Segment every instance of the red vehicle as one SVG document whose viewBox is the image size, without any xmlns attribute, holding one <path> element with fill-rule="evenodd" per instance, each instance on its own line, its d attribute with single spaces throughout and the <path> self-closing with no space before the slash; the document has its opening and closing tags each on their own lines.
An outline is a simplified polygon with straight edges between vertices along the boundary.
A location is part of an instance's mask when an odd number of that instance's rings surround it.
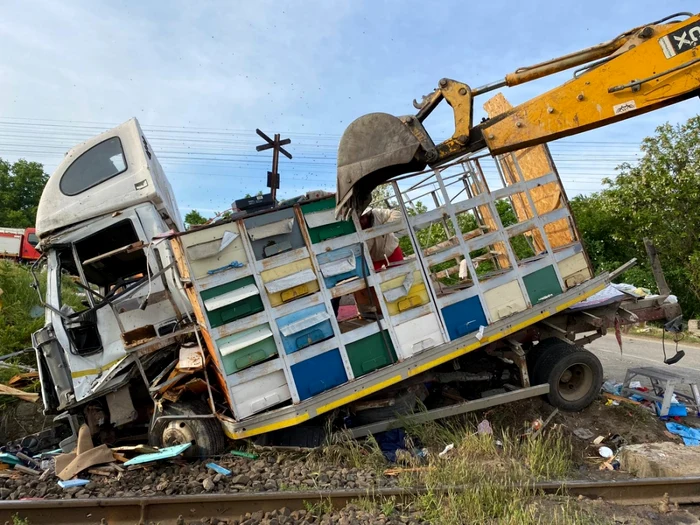
<svg viewBox="0 0 700 525">
<path fill-rule="evenodd" d="M 18 229 L 16 228 L 4 228 L 0 227 L 0 258 L 7 258 L 22 261 L 30 262 L 39 259 L 41 254 L 34 248 L 38 243 L 38 239 L 35 233 L 35 228 Z"/>
</svg>

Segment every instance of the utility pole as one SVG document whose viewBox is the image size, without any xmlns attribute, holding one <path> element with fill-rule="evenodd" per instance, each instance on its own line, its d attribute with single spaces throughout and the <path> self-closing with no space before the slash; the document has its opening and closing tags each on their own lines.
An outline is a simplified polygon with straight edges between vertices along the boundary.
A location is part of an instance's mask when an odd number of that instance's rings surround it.
<svg viewBox="0 0 700 525">
<path fill-rule="evenodd" d="M 276 191 L 279 187 L 280 178 L 278 170 L 280 152 L 285 155 L 288 159 L 292 160 L 292 155 L 283 148 L 281 147 L 291 143 L 291 139 L 280 139 L 280 134 L 275 134 L 273 139 L 272 139 L 260 130 L 256 129 L 257 134 L 267 142 L 256 147 L 256 151 L 260 152 L 266 150 L 271 149 L 273 150 L 272 171 L 268 171 L 267 185 L 271 190 L 271 194 L 273 202 L 276 202 Z"/>
</svg>

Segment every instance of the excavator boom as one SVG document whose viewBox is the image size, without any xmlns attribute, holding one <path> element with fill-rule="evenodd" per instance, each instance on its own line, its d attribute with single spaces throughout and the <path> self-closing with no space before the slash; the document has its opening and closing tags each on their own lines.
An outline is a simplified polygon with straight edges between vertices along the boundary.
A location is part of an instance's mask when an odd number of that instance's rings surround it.
<svg viewBox="0 0 700 525">
<path fill-rule="evenodd" d="M 396 176 L 440 165 L 466 154 L 486 148 L 494 155 L 510 152 L 600 127 L 682 101 L 700 93 L 700 15 L 680 13 L 626 32 L 606 43 L 510 73 L 503 80 L 473 90 L 467 85 L 451 79 L 441 79 L 437 89 L 413 105 L 419 110 L 416 115 L 397 117 L 382 113 L 364 115 L 351 123 L 342 136 L 338 152 L 338 184 L 336 216 L 347 217 L 353 209 L 361 212 L 369 204 L 372 189 Z M 575 71 L 573 79 L 475 127 L 472 122 L 474 97 L 501 87 L 517 85 L 578 66 L 585 66 Z M 443 99 L 452 107 L 455 120 L 455 132 L 449 139 L 435 145 L 422 123 Z"/>
</svg>

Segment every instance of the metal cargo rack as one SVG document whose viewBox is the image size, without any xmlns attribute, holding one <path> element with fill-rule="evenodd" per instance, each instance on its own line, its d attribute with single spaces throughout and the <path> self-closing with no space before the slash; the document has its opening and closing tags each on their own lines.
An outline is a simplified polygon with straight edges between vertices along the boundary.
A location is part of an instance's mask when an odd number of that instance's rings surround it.
<svg viewBox="0 0 700 525">
<path fill-rule="evenodd" d="M 335 220 L 335 197 L 320 198 L 245 216 L 186 233 L 171 241 L 182 279 L 191 283 L 187 290 L 202 333 L 234 417 L 218 416 L 230 438 L 243 438 L 295 425 L 412 377 L 507 336 L 559 312 L 606 287 L 610 275 L 593 276 L 573 221 L 564 191 L 545 146 L 524 151 L 531 157 L 509 155 L 495 159 L 495 169 L 483 171 L 484 158 L 472 157 L 433 171 L 402 177 L 387 184 L 387 203 L 395 208 L 397 219 L 362 230 L 357 213 L 349 221 Z M 406 259 L 375 271 L 366 241 L 388 234 L 396 234 L 406 248 Z M 333 298 L 362 293 L 376 311 L 375 319 L 338 320 L 333 313 Z M 519 235 L 532 248 L 533 256 L 519 259 L 510 240 Z M 427 246 L 419 233 L 427 228 L 442 228 L 444 240 Z M 498 213 L 499 200 L 507 201 L 518 222 L 505 226 Z M 486 180 L 491 177 L 503 187 L 492 192 Z M 430 206 L 417 206 L 426 197 Z M 465 223 L 477 227 L 463 232 Z"/>
</svg>

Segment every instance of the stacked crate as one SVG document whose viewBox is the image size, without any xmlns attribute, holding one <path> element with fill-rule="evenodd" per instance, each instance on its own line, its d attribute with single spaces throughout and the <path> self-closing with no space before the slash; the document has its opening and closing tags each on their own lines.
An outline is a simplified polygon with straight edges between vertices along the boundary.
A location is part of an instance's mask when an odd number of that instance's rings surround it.
<svg viewBox="0 0 700 525">
<path fill-rule="evenodd" d="M 389 183 L 402 214 L 399 220 L 361 230 L 357 216 L 349 220 L 335 220 L 335 196 L 308 201 L 183 234 L 180 239 L 199 306 L 195 309 L 228 390 L 235 418 L 240 420 L 284 404 L 300 404 L 324 392 L 435 347 L 462 338 L 470 343 L 481 327 L 508 322 L 509 317 L 540 304 L 593 276 L 565 204 L 550 211 L 540 211 L 529 192 L 546 184 L 560 184 L 555 170 L 535 178 L 519 177 L 491 194 L 477 161 L 465 160 L 456 180 L 463 181 L 465 190 L 452 197 L 442 170 L 418 177 L 418 185 L 410 186 L 411 177 Z M 375 272 L 366 241 L 397 232 L 407 236 L 416 255 Z M 334 299 L 357 293 L 369 298 L 377 310 L 377 319 L 338 323 L 331 306 Z M 430 269 L 461 258 L 468 276 L 466 286 L 444 293 Z M 504 228 L 495 207 L 496 199 L 527 196 L 530 212 L 516 224 Z M 511 238 L 533 230 L 545 247 L 531 259 L 518 261 L 509 243 Z M 410 214 L 411 190 L 428 184 L 442 196 L 442 205 L 436 197 L 434 209 Z M 420 246 L 419 231 L 440 223 L 452 234 L 451 245 L 436 248 Z M 462 231 L 458 215 L 473 210 L 491 218 L 476 231 Z M 494 257 L 502 267 L 494 275 L 482 276 L 475 269 L 484 257 Z M 550 225 L 563 223 L 569 237 L 559 244 L 549 243 Z M 525 209 L 522 201 L 514 207 L 518 213 Z M 517 168 L 517 158 L 509 162 Z"/>
</svg>

